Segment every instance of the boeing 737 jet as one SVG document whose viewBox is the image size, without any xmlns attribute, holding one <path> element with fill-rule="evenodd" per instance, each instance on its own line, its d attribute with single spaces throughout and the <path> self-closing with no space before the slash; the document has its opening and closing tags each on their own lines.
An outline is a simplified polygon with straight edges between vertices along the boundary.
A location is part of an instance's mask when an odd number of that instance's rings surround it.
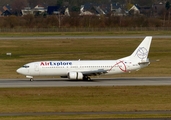
<svg viewBox="0 0 171 120">
<path fill-rule="evenodd" d="M 41 61 L 28 63 L 21 67 L 22 68 L 17 69 L 17 73 L 24 75 L 32 81 L 34 76 L 60 76 L 63 78 L 67 78 L 71 80 L 91 80 L 90 76 L 95 76 L 104 74 L 106 75 L 124 73 L 136 70 L 138 70 L 147 66 L 151 63 L 150 62 L 148 58 L 148 55 L 152 39 L 152 37 L 151 36 L 147 36 L 140 44 L 131 55 L 126 57 L 115 60 L 83 60 L 55 61 Z"/>
</svg>

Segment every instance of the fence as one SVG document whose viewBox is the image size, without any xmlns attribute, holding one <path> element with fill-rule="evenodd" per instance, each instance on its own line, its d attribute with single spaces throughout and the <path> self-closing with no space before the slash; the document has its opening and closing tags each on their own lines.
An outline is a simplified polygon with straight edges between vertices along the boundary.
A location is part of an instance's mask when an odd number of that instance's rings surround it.
<svg viewBox="0 0 171 120">
<path fill-rule="evenodd" d="M 1 27 L 0 32 L 105 32 L 120 31 L 171 31 L 171 27 L 134 27 L 130 28 L 132 27 L 126 28 L 122 27 L 119 27 L 115 28 L 22 28 L 18 29 L 14 28 L 10 29 L 12 28 L 2 28 Z"/>
</svg>

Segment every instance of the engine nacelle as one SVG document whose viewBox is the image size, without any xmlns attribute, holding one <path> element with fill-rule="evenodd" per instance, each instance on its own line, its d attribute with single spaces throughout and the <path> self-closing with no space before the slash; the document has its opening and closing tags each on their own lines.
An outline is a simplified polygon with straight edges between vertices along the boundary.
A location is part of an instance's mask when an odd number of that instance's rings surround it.
<svg viewBox="0 0 171 120">
<path fill-rule="evenodd" d="M 69 72 L 68 74 L 68 78 L 72 80 L 82 80 L 83 78 L 83 74 L 79 72 Z"/>
</svg>

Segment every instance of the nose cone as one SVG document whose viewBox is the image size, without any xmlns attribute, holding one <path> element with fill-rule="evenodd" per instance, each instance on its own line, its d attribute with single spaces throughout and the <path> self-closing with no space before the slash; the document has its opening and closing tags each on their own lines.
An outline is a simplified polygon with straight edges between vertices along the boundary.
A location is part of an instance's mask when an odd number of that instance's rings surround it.
<svg viewBox="0 0 171 120">
<path fill-rule="evenodd" d="M 28 70 L 27 69 L 20 67 L 22 68 L 17 69 L 16 72 L 20 74 L 25 75 L 29 72 L 27 72 Z"/>
<path fill-rule="evenodd" d="M 20 68 L 16 70 L 17 73 L 22 74 L 22 69 Z"/>
</svg>

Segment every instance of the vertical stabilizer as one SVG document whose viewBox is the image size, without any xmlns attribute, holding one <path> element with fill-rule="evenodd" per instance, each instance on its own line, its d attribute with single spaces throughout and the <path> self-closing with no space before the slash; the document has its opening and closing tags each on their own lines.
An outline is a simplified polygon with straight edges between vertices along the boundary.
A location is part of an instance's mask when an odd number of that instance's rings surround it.
<svg viewBox="0 0 171 120">
<path fill-rule="evenodd" d="M 148 60 L 148 55 L 151 43 L 152 39 L 152 36 L 149 36 L 145 37 L 145 38 L 136 49 L 129 57 L 129 59 L 133 60 L 131 61 L 143 62 L 147 62 Z"/>
</svg>

